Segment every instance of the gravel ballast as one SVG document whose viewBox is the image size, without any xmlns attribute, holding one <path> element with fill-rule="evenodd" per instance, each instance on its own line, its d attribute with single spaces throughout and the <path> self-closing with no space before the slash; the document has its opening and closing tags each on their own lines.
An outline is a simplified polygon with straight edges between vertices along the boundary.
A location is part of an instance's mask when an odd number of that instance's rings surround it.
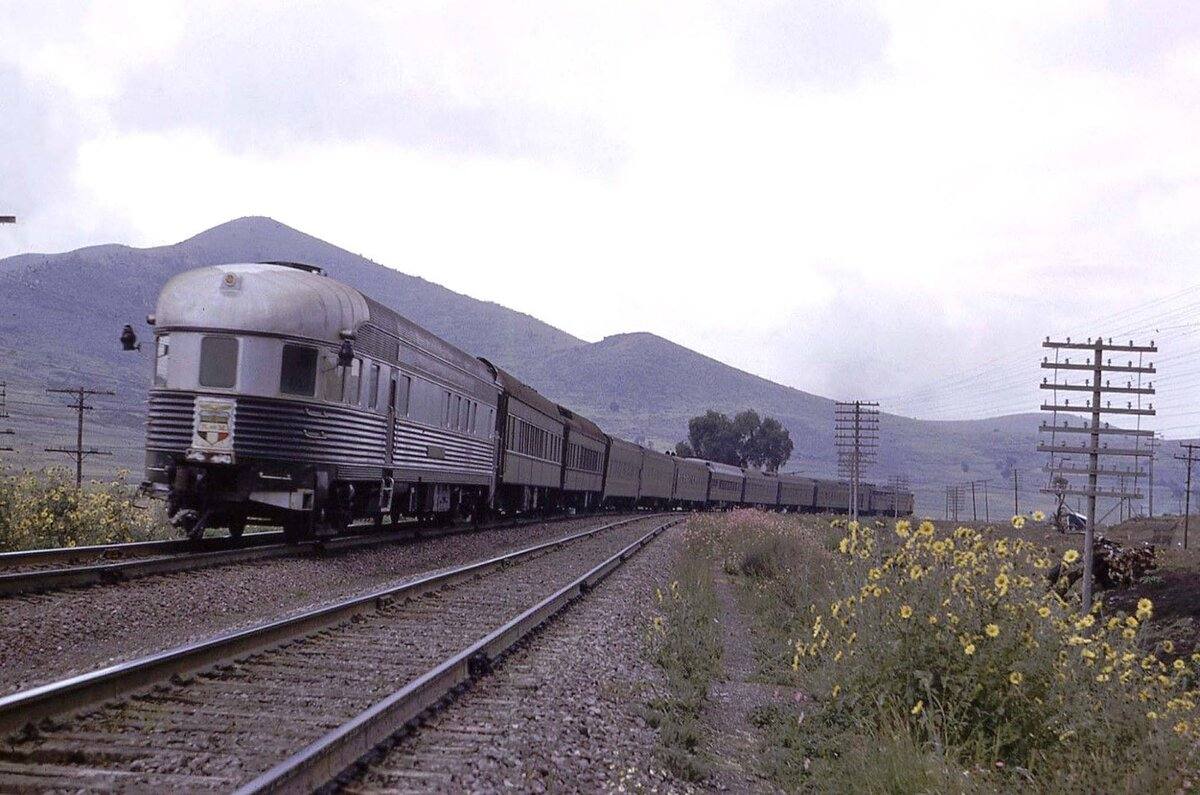
<svg viewBox="0 0 1200 795">
<path fill-rule="evenodd" d="M 346 784 L 346 793 L 455 791 L 586 792 L 606 791 L 683 792 L 690 788 L 670 776 L 656 759 L 657 734 L 643 719 L 643 706 L 663 690 L 662 674 L 644 655 L 654 590 L 671 569 L 681 531 L 676 527 L 645 548 L 507 657 L 496 670 L 396 744 L 385 756 Z"/>
<path fill-rule="evenodd" d="M 298 613 L 326 603 L 428 573 L 618 520 L 612 516 L 599 516 L 513 528 L 481 531 L 339 553 L 325 557 L 286 558 L 145 578 L 117 584 L 0 599 L 0 694 L 5 694 L 268 620 Z"/>
</svg>

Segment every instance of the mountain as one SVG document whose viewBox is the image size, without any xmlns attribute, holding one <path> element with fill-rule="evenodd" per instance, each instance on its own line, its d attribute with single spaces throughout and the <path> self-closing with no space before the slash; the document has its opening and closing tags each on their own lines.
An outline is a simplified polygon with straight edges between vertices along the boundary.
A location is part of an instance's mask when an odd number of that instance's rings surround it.
<svg viewBox="0 0 1200 795">
<path fill-rule="evenodd" d="M 687 419 L 711 407 L 731 413 L 748 407 L 780 419 L 790 430 L 796 448 L 786 469 L 826 475 L 836 472 L 832 435 L 833 401 L 760 378 L 648 333 L 618 334 L 590 344 L 528 315 L 467 296 L 381 265 L 265 217 L 232 220 L 177 244 L 150 248 L 104 245 L 58 254 L 23 254 L 0 260 L 0 382 L 7 382 L 9 418 L 0 422 L 17 430 L 14 445 L 21 453 L 9 462 L 38 465 L 67 458 L 41 448 L 74 444 L 73 413 L 65 407 L 69 398 L 45 393 L 45 387 L 84 387 L 116 391 L 117 395 L 91 397 L 86 444 L 112 451 L 114 456 L 89 462 L 89 472 L 98 475 L 119 465 L 138 471 L 151 346 L 139 353 L 122 352 L 116 338 L 123 324 L 130 323 L 148 338 L 145 316 L 152 311 L 158 290 L 171 275 L 194 267 L 232 261 L 292 260 L 322 265 L 332 277 L 356 287 L 456 345 L 508 369 L 551 398 L 594 419 L 609 432 L 664 449 L 685 436 Z M 1011 472 L 1017 469 L 1024 508 L 1031 507 L 1044 458 L 1035 452 L 1037 415 L 1025 414 L 984 420 L 937 423 L 884 414 L 878 463 L 870 479 L 883 483 L 890 474 L 908 474 L 917 492 L 920 510 L 941 515 L 945 484 L 990 478 L 994 492 L 987 507 L 994 516 L 1012 509 Z M 1164 463 L 1162 483 L 1181 481 Z M 978 494 L 978 514 L 984 516 L 983 496 Z"/>
</svg>

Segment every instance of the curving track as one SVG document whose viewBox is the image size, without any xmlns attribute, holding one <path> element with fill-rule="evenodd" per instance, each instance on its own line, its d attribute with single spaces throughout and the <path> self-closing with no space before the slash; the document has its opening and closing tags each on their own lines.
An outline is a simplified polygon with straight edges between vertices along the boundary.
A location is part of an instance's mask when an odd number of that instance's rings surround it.
<svg viewBox="0 0 1200 795">
<path fill-rule="evenodd" d="M 351 550 L 383 544 L 403 543 L 442 535 L 572 519 L 579 517 L 565 515 L 557 517 L 505 520 L 476 527 L 464 526 L 435 527 L 413 524 L 367 528 L 347 535 L 286 544 L 280 531 L 244 535 L 241 539 L 217 538 L 192 541 L 180 539 L 0 553 L 0 596 L 30 593 L 127 581 L 139 578 L 263 560 Z"/>
<path fill-rule="evenodd" d="M 92 712 L 68 719 L 53 718 L 10 739 L 0 756 L 0 789 L 78 788 L 300 790 L 322 785 L 407 722 L 488 667 L 507 648 L 578 596 L 673 522 L 658 516 L 623 520 L 340 603 L 288 619 L 0 699 L 0 726 L 10 731 L 29 721 L 91 707 Z M 96 709 L 103 699 L 132 692 L 136 694 Z"/>
</svg>

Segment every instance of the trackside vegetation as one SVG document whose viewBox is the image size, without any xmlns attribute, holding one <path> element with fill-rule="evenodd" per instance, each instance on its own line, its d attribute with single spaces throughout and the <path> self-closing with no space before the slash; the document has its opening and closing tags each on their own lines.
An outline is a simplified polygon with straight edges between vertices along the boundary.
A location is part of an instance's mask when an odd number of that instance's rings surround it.
<svg viewBox="0 0 1200 795">
<path fill-rule="evenodd" d="M 64 547 L 168 538 L 172 535 L 159 503 L 144 507 L 136 503 L 134 491 L 122 482 L 126 473 L 120 472 L 115 481 L 87 483 L 81 491 L 75 488 L 73 477 L 63 468 L 51 468 L 41 472 L 25 472 L 0 476 L 0 551 L 12 551 L 37 548 Z"/>
<path fill-rule="evenodd" d="M 654 613 L 649 631 L 648 647 L 653 660 L 664 671 L 667 692 L 647 705 L 647 721 L 659 731 L 661 758 L 675 776 L 688 781 L 700 781 L 709 773 L 709 761 L 701 746 L 703 731 L 701 716 L 710 684 L 721 668 L 721 641 L 717 619 L 719 608 L 705 539 L 689 529 L 685 529 L 684 545 L 687 551 L 681 557 L 673 580 L 656 590 Z"/>
<path fill-rule="evenodd" d="M 938 530 L 931 522 L 852 523 L 740 511 L 688 520 L 693 538 L 684 553 L 719 561 L 738 585 L 746 616 L 751 614 L 761 681 L 784 686 L 793 696 L 748 716 L 761 732 L 764 771 L 786 790 L 853 792 L 1078 792 L 1179 791 L 1196 783 L 1200 654 L 1182 655 L 1154 629 L 1154 603 L 1142 597 L 1130 611 L 1082 610 L 1076 592 L 1054 589 L 1048 575 L 1060 561 L 1074 563 L 1074 549 L 1060 557 L 1038 543 L 970 529 Z M 694 630 L 665 609 L 661 634 L 663 647 Z"/>
</svg>

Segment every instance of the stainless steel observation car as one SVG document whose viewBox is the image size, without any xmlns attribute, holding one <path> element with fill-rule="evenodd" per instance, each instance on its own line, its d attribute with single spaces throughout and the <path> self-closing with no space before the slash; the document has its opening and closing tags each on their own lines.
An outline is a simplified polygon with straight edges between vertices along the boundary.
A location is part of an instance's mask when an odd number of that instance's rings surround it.
<svg viewBox="0 0 1200 795">
<path fill-rule="evenodd" d="M 407 514 L 421 516 L 455 511 L 475 513 L 487 505 L 493 488 L 499 390 L 490 367 L 353 289 L 323 275 L 319 269 L 287 263 L 251 263 L 204 267 L 177 275 L 162 290 L 154 313 L 156 352 L 148 415 L 146 464 L 148 487 L 167 499 L 171 519 L 189 535 L 198 536 L 210 525 L 226 526 L 237 536 L 250 518 L 275 522 L 293 536 L 337 531 L 357 517 Z"/>
</svg>

